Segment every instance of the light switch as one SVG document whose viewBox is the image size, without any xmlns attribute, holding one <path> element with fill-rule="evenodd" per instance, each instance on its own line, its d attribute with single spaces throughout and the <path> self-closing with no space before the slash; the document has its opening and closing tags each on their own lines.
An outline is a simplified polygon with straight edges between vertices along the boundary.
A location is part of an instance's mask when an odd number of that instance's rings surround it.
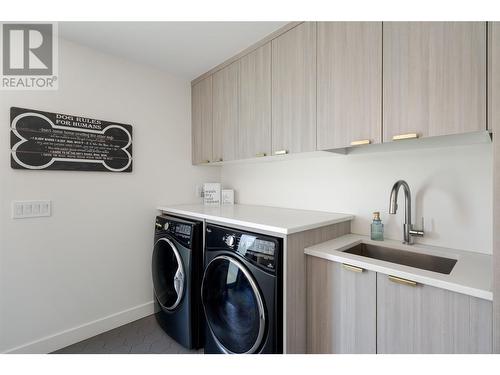
<svg viewBox="0 0 500 375">
<path fill-rule="evenodd" d="M 23 205 L 20 203 L 15 203 L 14 206 L 14 217 L 22 217 L 23 215 Z"/>
<path fill-rule="evenodd" d="M 23 206 L 23 215 L 26 216 L 32 216 L 32 204 L 30 203 L 24 203 Z"/>
<path fill-rule="evenodd" d="M 50 216 L 51 214 L 51 202 L 49 201 L 43 201 L 45 202 L 40 202 L 40 215 L 43 216 Z"/>
<path fill-rule="evenodd" d="M 44 201 L 12 201 L 12 218 L 16 219 L 23 218 L 43 217 L 47 216 L 51 216 L 51 200 L 46 200 Z"/>
</svg>

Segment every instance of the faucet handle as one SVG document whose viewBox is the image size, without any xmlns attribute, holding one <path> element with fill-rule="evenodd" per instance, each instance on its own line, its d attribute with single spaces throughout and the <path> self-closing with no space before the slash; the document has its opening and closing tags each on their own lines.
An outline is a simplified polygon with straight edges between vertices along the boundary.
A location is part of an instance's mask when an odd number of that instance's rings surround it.
<svg viewBox="0 0 500 375">
<path fill-rule="evenodd" d="M 424 236 L 424 217 L 422 217 L 421 220 L 421 228 L 419 229 L 413 229 L 415 228 L 411 227 L 409 233 L 411 236 L 422 237 Z"/>
</svg>

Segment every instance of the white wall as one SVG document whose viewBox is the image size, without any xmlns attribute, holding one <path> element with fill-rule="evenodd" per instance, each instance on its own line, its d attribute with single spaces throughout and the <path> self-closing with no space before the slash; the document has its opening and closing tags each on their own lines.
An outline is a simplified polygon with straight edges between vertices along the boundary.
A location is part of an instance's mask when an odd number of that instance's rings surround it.
<svg viewBox="0 0 500 375">
<path fill-rule="evenodd" d="M 413 220 L 419 226 L 421 216 L 425 218 L 425 237 L 417 242 L 492 254 L 492 153 L 491 144 L 420 150 L 337 156 L 251 164 L 229 165 L 222 167 L 222 181 L 225 187 L 236 189 L 236 199 L 240 203 L 351 213 L 356 216 L 351 228 L 354 233 L 369 235 L 372 211 L 380 211 L 385 227 L 386 238 L 401 239 L 404 214 L 404 194 L 400 191 L 398 215 L 388 215 L 390 190 L 395 180 L 404 179 L 409 183 L 413 197 Z"/>
<path fill-rule="evenodd" d="M 194 184 L 219 179 L 219 168 L 191 167 L 190 114 L 190 83 L 167 74 L 63 41 L 60 46 L 60 72 L 59 90 L 54 92 L 18 92 L 0 91 L 0 116 L 2 127 L 0 134 L 0 293 L 0 353 L 21 346 L 17 352 L 42 352 L 51 350 L 151 312 L 152 290 L 150 266 L 155 208 L 159 203 L 182 203 L 194 201 Z M 62 171 L 23 171 L 10 169 L 9 109 L 14 106 L 85 116 L 133 125 L 133 173 L 78 172 Z M 11 220 L 11 200 L 51 199 L 53 204 L 53 215 L 49 218 Z"/>
</svg>

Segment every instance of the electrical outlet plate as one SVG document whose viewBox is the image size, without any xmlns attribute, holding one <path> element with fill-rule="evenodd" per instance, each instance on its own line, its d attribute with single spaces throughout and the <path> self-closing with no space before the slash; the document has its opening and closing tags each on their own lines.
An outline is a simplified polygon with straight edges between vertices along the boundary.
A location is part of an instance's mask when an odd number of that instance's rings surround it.
<svg viewBox="0 0 500 375">
<path fill-rule="evenodd" d="M 197 184 L 195 188 L 195 193 L 196 197 L 201 198 L 203 198 L 204 194 L 203 189 L 203 185 L 201 184 Z"/>
<path fill-rule="evenodd" d="M 51 200 L 40 200 L 38 201 L 12 201 L 12 219 L 28 218 L 41 217 L 46 217 L 51 216 Z"/>
</svg>

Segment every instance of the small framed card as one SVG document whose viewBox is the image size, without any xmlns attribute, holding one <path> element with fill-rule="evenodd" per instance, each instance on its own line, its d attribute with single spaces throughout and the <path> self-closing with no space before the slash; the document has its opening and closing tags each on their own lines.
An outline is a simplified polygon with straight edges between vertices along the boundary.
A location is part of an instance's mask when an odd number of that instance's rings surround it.
<svg viewBox="0 0 500 375">
<path fill-rule="evenodd" d="M 204 183 L 203 187 L 204 195 L 204 204 L 207 205 L 220 205 L 221 203 L 221 184 L 219 183 Z"/>
<path fill-rule="evenodd" d="M 234 203 L 234 190 L 232 189 L 223 189 L 222 192 L 222 204 L 225 205 L 233 205 Z"/>
</svg>

